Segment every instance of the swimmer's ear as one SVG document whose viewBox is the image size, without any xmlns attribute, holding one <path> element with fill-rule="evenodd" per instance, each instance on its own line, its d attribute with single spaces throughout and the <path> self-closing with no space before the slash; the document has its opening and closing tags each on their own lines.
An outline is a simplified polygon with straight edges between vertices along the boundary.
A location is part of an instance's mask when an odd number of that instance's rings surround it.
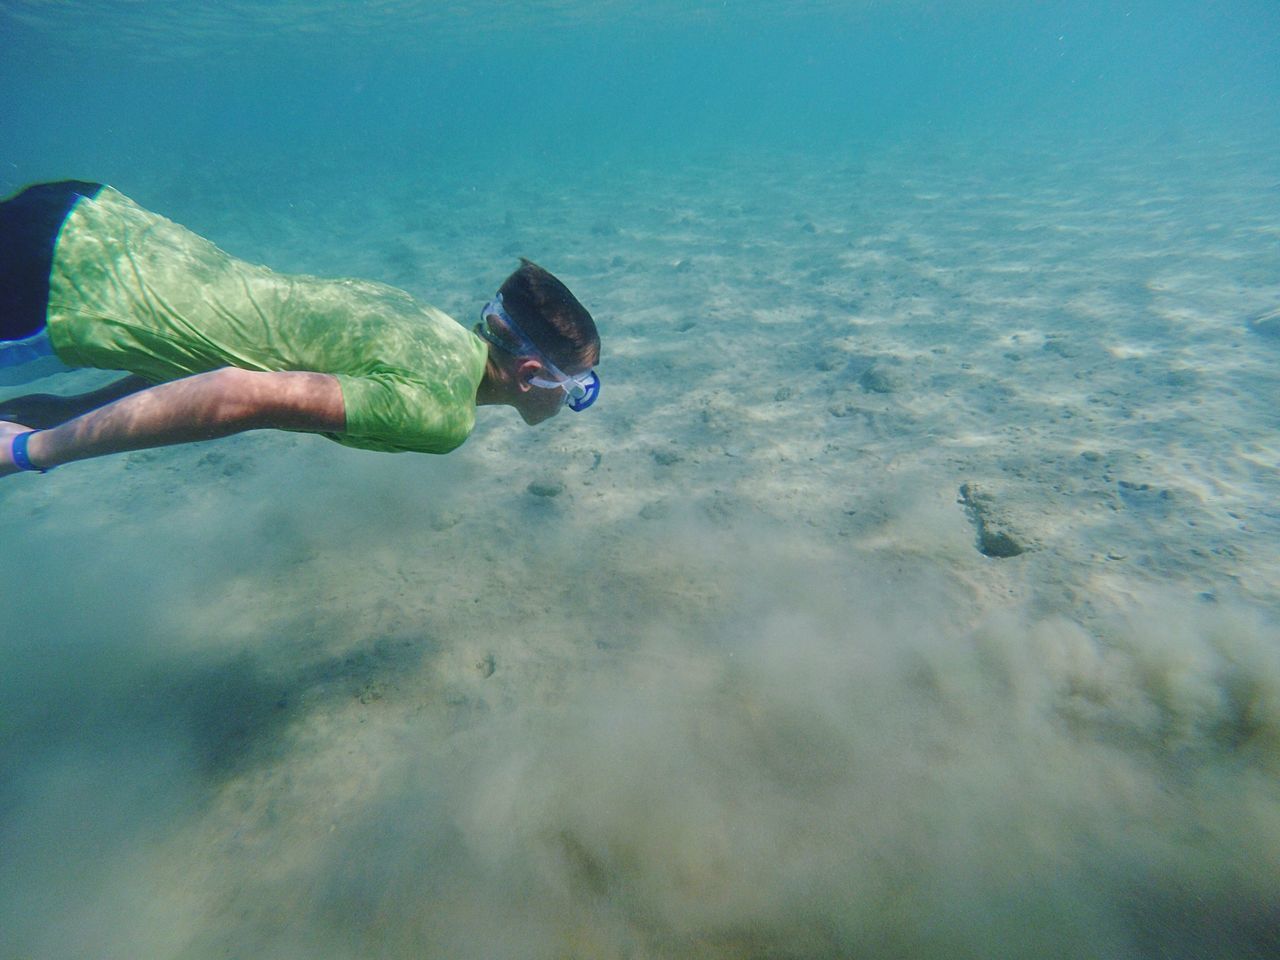
<svg viewBox="0 0 1280 960">
<path fill-rule="evenodd" d="M 516 368 L 516 380 L 521 392 L 528 392 L 533 386 L 531 380 L 543 372 L 543 365 L 536 360 L 529 358 L 524 358 Z"/>
</svg>

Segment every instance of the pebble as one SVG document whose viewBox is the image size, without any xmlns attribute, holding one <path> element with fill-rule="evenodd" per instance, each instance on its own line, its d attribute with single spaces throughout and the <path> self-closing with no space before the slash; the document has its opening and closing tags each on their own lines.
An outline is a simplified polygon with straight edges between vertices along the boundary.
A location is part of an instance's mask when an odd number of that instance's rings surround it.
<svg viewBox="0 0 1280 960">
<path fill-rule="evenodd" d="M 872 367 L 863 373 L 859 379 L 860 386 L 867 392 L 885 394 L 892 393 L 898 387 L 894 377 L 880 367 Z"/>
</svg>

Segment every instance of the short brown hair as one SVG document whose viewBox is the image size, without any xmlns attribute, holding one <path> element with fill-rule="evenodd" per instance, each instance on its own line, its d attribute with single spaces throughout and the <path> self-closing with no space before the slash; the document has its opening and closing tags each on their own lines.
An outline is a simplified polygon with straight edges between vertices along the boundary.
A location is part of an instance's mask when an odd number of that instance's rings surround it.
<svg viewBox="0 0 1280 960">
<path fill-rule="evenodd" d="M 599 362 L 600 346 L 598 331 L 590 314 L 562 282 L 549 272 L 522 256 L 521 266 L 506 279 L 500 289 L 504 307 L 520 328 L 549 359 L 566 373 L 575 374 L 592 368 Z"/>
</svg>

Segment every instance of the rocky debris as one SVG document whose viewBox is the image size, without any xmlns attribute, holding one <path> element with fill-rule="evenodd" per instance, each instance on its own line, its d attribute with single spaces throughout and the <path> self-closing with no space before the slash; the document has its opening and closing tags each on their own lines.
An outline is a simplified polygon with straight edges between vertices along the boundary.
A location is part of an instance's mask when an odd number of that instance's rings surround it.
<svg viewBox="0 0 1280 960">
<path fill-rule="evenodd" d="M 1080 354 L 1080 348 L 1068 338 L 1059 334 L 1048 334 L 1042 348 L 1044 352 L 1053 354 L 1065 359 L 1076 359 Z"/>
<path fill-rule="evenodd" d="M 527 491 L 534 496 L 545 498 L 552 498 L 560 496 L 563 492 L 565 488 L 563 483 L 558 480 L 534 480 L 529 483 L 527 487 Z"/>
<path fill-rule="evenodd" d="M 830 405 L 828 411 L 832 417 L 840 419 L 855 417 L 862 417 L 864 421 L 869 420 L 869 413 L 855 403 L 849 402 L 844 402 Z"/>
<path fill-rule="evenodd" d="M 872 366 L 860 376 L 858 382 L 864 391 L 872 393 L 886 394 L 894 392 L 898 388 L 900 381 L 896 376 L 881 366 Z"/>
<path fill-rule="evenodd" d="M 658 520 L 663 519 L 670 515 L 671 511 L 669 503 L 656 501 L 645 504 L 639 511 L 639 515 L 642 519 L 649 520 Z"/>
<path fill-rule="evenodd" d="M 977 548 L 983 555 L 994 558 L 1008 558 L 1022 555 L 1028 548 L 1022 537 L 1012 529 L 1000 510 L 994 497 L 974 483 L 968 482 L 959 487 L 959 502 L 965 507 L 977 533 Z"/>
<path fill-rule="evenodd" d="M 739 503 L 737 498 L 725 491 L 715 490 L 702 506 L 702 511 L 709 520 L 716 525 L 723 527 L 728 526 L 739 512 Z"/>
<path fill-rule="evenodd" d="M 848 362 L 837 353 L 831 352 L 819 356 L 815 363 L 815 368 L 824 372 L 831 372 L 839 369 Z"/>
<path fill-rule="evenodd" d="M 427 521 L 430 528 L 436 532 L 442 532 L 452 528 L 460 522 L 462 518 L 460 514 L 454 511 L 445 511 L 429 514 Z"/>
</svg>

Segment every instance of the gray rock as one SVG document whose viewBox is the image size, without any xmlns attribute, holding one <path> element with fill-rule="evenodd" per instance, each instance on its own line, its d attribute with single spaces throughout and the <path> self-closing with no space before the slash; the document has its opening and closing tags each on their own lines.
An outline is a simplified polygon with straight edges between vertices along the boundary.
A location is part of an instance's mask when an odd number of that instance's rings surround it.
<svg viewBox="0 0 1280 960">
<path fill-rule="evenodd" d="M 873 366 L 865 371 L 859 378 L 859 385 L 867 392 L 883 394 L 891 393 L 898 389 L 900 381 L 897 377 L 881 366 Z"/>
<path fill-rule="evenodd" d="M 529 483 L 526 490 L 531 494 L 538 497 L 551 498 L 557 497 L 563 493 L 564 489 L 564 484 L 558 480 L 534 480 Z"/>
<path fill-rule="evenodd" d="M 670 515 L 671 509 L 669 505 L 663 502 L 652 502 L 644 505 L 640 510 L 639 515 L 642 519 L 649 520 L 658 520 L 663 519 Z"/>
<path fill-rule="evenodd" d="M 1043 351 L 1054 354 L 1065 359 L 1073 359 L 1079 356 L 1079 348 L 1061 335 L 1049 334 L 1043 346 Z"/>
<path fill-rule="evenodd" d="M 959 502 L 966 508 L 977 535 L 976 548 L 985 556 L 1001 559 L 1019 556 L 1028 549 L 1021 536 L 1012 529 L 999 510 L 994 497 L 973 483 L 963 483 L 959 490 Z"/>
</svg>

